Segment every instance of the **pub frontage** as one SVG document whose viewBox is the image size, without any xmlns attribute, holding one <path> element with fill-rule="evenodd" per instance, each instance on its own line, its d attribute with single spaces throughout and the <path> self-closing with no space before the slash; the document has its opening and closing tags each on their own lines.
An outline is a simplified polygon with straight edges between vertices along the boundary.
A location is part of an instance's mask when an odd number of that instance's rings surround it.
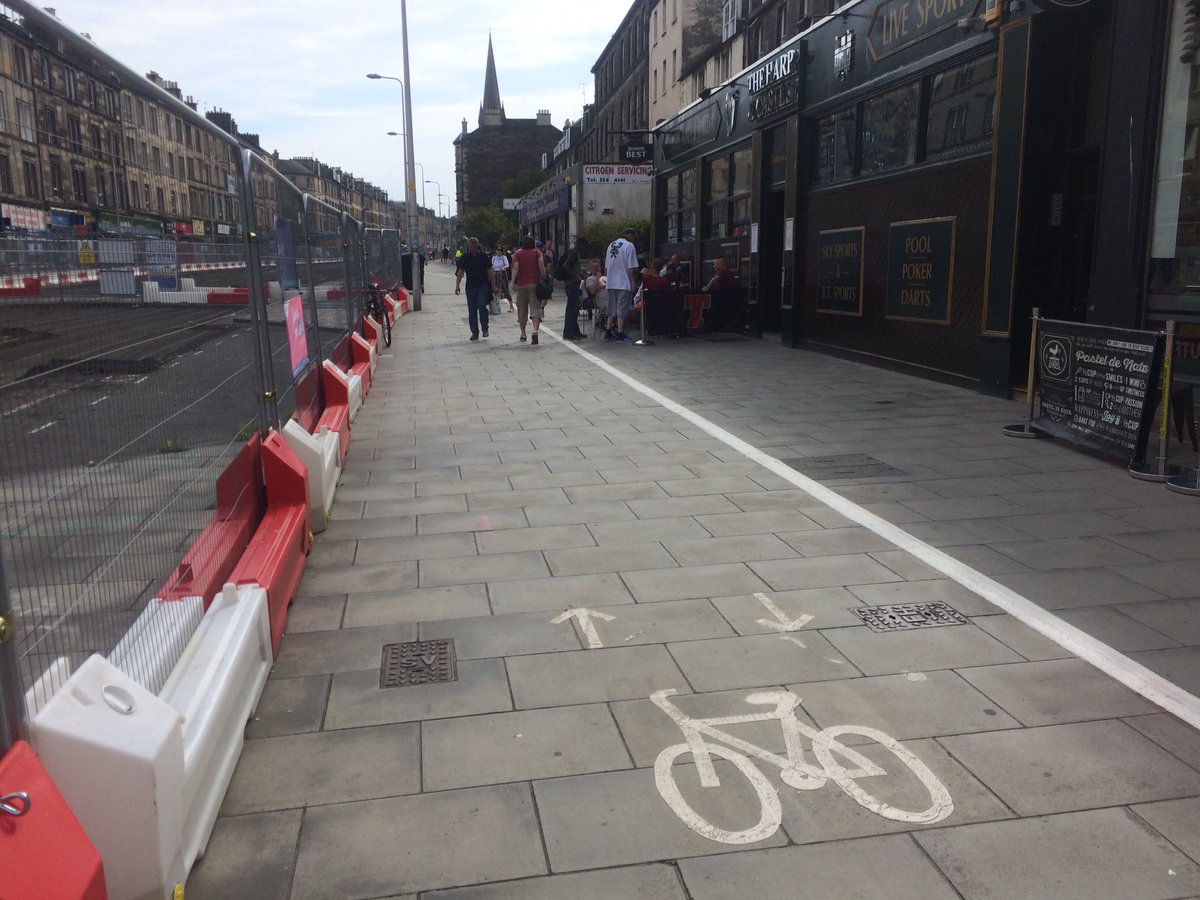
<svg viewBox="0 0 1200 900">
<path fill-rule="evenodd" d="M 692 261 L 694 291 L 717 256 L 726 256 L 744 294 L 743 332 L 911 370 L 1004 397 L 1026 378 L 1031 310 L 1050 318 L 1132 328 L 1146 326 L 1150 238 L 1165 247 L 1161 209 L 1173 206 L 1176 220 L 1195 222 L 1180 208 L 1179 159 L 1195 146 L 1188 104 L 1176 102 L 1174 161 L 1156 176 L 1170 36 L 1175 53 L 1183 52 L 1185 0 L 860 0 L 823 19 L 655 129 L 654 250 Z M 1154 268 L 1158 281 L 1182 281 L 1185 266 L 1171 233 L 1171 262 Z M 1176 74 L 1175 95 L 1187 98 L 1198 89 L 1189 75 Z"/>
</svg>

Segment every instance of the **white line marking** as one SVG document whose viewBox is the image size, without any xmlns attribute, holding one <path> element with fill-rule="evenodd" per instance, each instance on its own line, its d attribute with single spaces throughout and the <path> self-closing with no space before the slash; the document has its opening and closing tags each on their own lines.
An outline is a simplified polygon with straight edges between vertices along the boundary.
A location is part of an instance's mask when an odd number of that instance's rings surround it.
<svg viewBox="0 0 1200 900">
<path fill-rule="evenodd" d="M 105 395 L 93 401 L 91 401 L 89 405 L 95 406 L 109 399 L 108 395 Z"/>
<path fill-rule="evenodd" d="M 150 377 L 147 375 L 145 375 L 140 378 L 136 379 L 133 383 L 136 385 L 144 382 Z"/>
<path fill-rule="evenodd" d="M 765 593 L 757 592 L 753 596 L 775 617 L 776 621 L 761 619 L 756 620 L 757 624 L 778 632 L 788 632 L 800 630 L 814 619 L 813 615 L 803 614 L 794 619 L 790 619 Z"/>
<path fill-rule="evenodd" d="M 40 398 L 35 399 L 19 405 L 3 413 L 4 418 L 33 407 L 39 404 L 55 398 L 66 393 L 66 390 L 60 390 Z"/>
<path fill-rule="evenodd" d="M 627 385 L 763 467 L 845 517 L 889 541 L 947 577 L 965 587 L 1158 706 L 1200 729 L 1200 699 L 1178 686 L 1005 586 L 793 469 L 738 437 L 635 379 L 572 342 L 563 342 L 568 348 Z M 552 340 L 562 341 L 550 331 Z"/>
<path fill-rule="evenodd" d="M 58 421 L 51 421 L 40 426 L 28 432 L 29 436 L 35 434 L 54 426 Z"/>
<path fill-rule="evenodd" d="M 584 608 L 574 608 L 568 610 L 551 620 L 551 624 L 560 624 L 572 618 L 576 619 L 586 641 L 589 649 L 598 649 L 604 646 L 598 634 L 592 618 L 608 621 L 614 621 L 615 617 L 596 610 Z"/>
<path fill-rule="evenodd" d="M 799 639 L 787 634 L 781 634 L 777 636 L 779 639 L 793 643 L 802 649 L 807 649 L 806 645 L 801 641 Z"/>
</svg>

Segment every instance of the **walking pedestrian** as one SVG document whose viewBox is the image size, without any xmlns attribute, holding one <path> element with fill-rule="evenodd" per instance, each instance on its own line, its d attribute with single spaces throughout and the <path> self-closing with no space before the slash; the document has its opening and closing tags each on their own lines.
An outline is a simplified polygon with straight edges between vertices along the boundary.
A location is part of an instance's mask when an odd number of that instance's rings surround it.
<svg viewBox="0 0 1200 900">
<path fill-rule="evenodd" d="M 583 282 L 583 293 L 587 298 L 585 305 L 593 311 L 594 320 L 597 324 L 603 311 L 607 309 L 608 300 L 605 277 L 602 273 L 602 263 L 600 259 L 592 259 L 589 263 L 588 275 Z"/>
<path fill-rule="evenodd" d="M 605 341 L 627 342 L 625 327 L 632 305 L 633 294 L 640 268 L 634 241 L 637 235 L 636 229 L 631 227 L 623 230 L 622 236 L 609 245 L 605 260 L 605 271 L 607 282 L 608 303 Z"/>
<path fill-rule="evenodd" d="M 462 283 L 465 276 L 469 326 L 471 333 L 470 341 L 479 341 L 480 331 L 485 339 L 489 336 L 489 320 L 488 305 L 494 292 L 494 282 L 493 271 L 490 257 L 480 249 L 477 239 L 469 237 L 466 252 L 459 257 L 456 275 L 455 294 L 461 294 Z"/>
<path fill-rule="evenodd" d="M 544 258 L 540 250 L 536 249 L 534 239 L 530 234 L 522 239 L 521 248 L 513 254 L 512 265 L 512 283 L 516 289 L 517 314 L 520 331 L 520 342 L 526 341 L 526 327 L 527 319 L 532 320 L 532 334 L 529 341 L 533 345 L 538 345 L 538 333 L 542 316 L 542 302 L 537 298 L 536 291 L 539 281 L 545 277 L 546 273 Z"/>
<path fill-rule="evenodd" d="M 515 308 L 509 286 L 510 261 L 502 243 L 497 243 L 492 253 L 492 265 L 495 283 L 495 292 L 507 302 L 509 311 L 513 311 Z"/>
<path fill-rule="evenodd" d="M 575 241 L 575 246 L 565 254 L 558 267 L 558 275 L 564 283 L 566 300 L 563 336 L 565 340 L 579 340 L 585 337 L 578 324 L 583 279 L 586 275 L 583 258 L 587 245 L 586 239 L 580 237 Z"/>
</svg>

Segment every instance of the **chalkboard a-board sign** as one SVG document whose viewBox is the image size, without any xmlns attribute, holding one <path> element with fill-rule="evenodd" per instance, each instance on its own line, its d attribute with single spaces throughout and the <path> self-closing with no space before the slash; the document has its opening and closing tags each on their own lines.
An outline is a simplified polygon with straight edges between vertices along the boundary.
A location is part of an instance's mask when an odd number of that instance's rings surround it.
<svg viewBox="0 0 1200 900">
<path fill-rule="evenodd" d="M 1126 462 L 1142 464 L 1154 414 L 1163 353 L 1163 334 L 1047 320 L 1038 320 L 1037 370 L 1041 401 L 1040 412 L 1032 424 L 1040 431 Z"/>
</svg>

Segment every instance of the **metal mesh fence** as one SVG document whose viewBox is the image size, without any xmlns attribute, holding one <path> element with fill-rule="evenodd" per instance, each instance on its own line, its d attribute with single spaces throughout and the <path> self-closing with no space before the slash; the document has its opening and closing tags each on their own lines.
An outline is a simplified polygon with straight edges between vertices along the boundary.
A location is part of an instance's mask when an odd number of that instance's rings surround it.
<svg viewBox="0 0 1200 900">
<path fill-rule="evenodd" d="M 0 298 L 0 526 L 11 601 L 21 626 L 15 643 L 25 685 L 31 686 L 61 658 L 73 666 L 92 652 L 110 652 L 168 581 L 213 514 L 215 481 L 256 428 L 256 377 L 249 320 L 244 305 L 214 304 L 179 271 L 164 275 L 167 239 L 127 235 L 111 240 L 120 245 L 104 268 L 132 281 L 132 292 L 106 293 L 98 276 L 70 283 L 57 268 L 70 260 L 59 241 L 25 241 L 23 265 L 57 277 L 53 293 Z M 245 258 L 232 280 L 245 279 Z M 226 246 L 225 265 L 237 264 Z"/>
<path fill-rule="evenodd" d="M 347 289 L 347 275 L 346 254 L 348 250 L 346 231 L 347 218 L 334 208 L 311 197 L 305 197 L 305 206 L 309 255 L 311 270 L 310 280 L 314 286 L 316 316 L 319 328 L 317 334 L 321 360 L 329 359 L 344 369 L 350 367 L 349 332 L 356 326 L 351 314 L 351 293 Z"/>
</svg>

